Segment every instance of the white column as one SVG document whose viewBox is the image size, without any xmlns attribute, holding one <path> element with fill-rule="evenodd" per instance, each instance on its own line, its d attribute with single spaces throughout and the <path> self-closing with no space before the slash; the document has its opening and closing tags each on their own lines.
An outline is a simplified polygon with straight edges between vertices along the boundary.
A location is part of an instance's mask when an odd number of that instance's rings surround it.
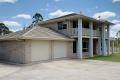
<svg viewBox="0 0 120 80">
<path fill-rule="evenodd" d="M 108 47 L 107 51 L 108 49 L 108 55 L 110 55 L 110 28 L 111 27 L 107 26 L 107 32 L 108 42 L 107 47 L 108 45 L 107 49 Z"/>
<path fill-rule="evenodd" d="M 89 45 L 89 56 L 92 57 L 93 57 L 93 22 L 90 22 L 89 25 L 90 30 L 90 34 Z"/>
<path fill-rule="evenodd" d="M 82 57 L 82 19 L 78 19 L 78 39 L 77 52 L 78 56 L 77 54 L 78 58 L 82 59 L 83 55 Z"/>
<path fill-rule="evenodd" d="M 98 55 L 102 55 L 101 48 L 101 31 L 99 27 L 99 33 L 98 46 Z"/>
<path fill-rule="evenodd" d="M 107 56 L 107 52 L 106 45 L 106 37 L 105 33 L 106 35 L 105 27 L 107 26 L 103 25 L 102 28 L 102 54 L 103 56 Z"/>
</svg>

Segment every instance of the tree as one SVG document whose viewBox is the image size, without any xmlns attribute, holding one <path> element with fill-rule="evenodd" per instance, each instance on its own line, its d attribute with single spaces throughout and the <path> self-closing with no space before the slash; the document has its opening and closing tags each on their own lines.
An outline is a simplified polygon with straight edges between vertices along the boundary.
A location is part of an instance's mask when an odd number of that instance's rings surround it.
<svg viewBox="0 0 120 80">
<path fill-rule="evenodd" d="M 115 45 L 117 48 L 120 48 L 120 32 L 119 30 L 116 34 Z"/>
<path fill-rule="evenodd" d="M 116 37 L 119 38 L 120 38 L 120 32 L 119 30 L 116 34 Z"/>
<path fill-rule="evenodd" d="M 38 24 L 39 22 L 43 21 L 43 16 L 39 13 L 35 13 L 32 19 L 33 19 L 33 20 L 32 24 L 27 28 L 31 28 Z"/>
<path fill-rule="evenodd" d="M 36 13 L 33 17 L 33 22 L 31 23 L 35 24 L 39 23 L 37 22 L 43 21 L 43 18 L 41 14 L 40 13 Z"/>
<path fill-rule="evenodd" d="M 6 27 L 4 23 L 0 23 L 0 35 L 2 35 L 6 34 L 11 33 L 11 32 L 8 27 Z"/>
</svg>

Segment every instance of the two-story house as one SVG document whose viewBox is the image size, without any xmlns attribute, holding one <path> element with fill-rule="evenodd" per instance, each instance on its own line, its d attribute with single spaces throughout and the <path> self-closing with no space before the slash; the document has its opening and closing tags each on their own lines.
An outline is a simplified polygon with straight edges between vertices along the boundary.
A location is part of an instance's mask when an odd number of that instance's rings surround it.
<svg viewBox="0 0 120 80">
<path fill-rule="evenodd" d="M 13 33 L 7 34 L 9 35 L 0 36 L 0 59 L 2 60 L 19 63 L 29 63 L 39 61 L 50 60 L 68 58 L 78 58 L 82 59 L 85 56 L 90 57 L 94 57 L 94 55 L 101 55 L 106 56 L 110 54 L 110 26 L 114 24 L 113 23 L 106 21 L 101 20 L 97 20 L 93 18 L 79 14 L 74 13 L 72 14 L 71 14 L 56 18 L 40 22 L 35 27 L 28 29 L 20 31 Z"/>
<path fill-rule="evenodd" d="M 73 13 L 73 14 L 66 15 L 61 17 L 56 18 L 41 22 L 41 23 L 38 24 L 41 26 L 46 27 L 54 30 L 60 33 L 73 39 L 74 39 L 73 44 L 73 53 L 74 57 L 77 57 L 82 59 L 84 55 L 86 56 L 93 57 L 95 55 L 101 55 L 106 56 L 110 54 L 111 53 L 110 50 L 110 26 L 114 24 L 112 23 L 107 21 L 101 20 L 99 20 L 80 14 Z"/>
</svg>

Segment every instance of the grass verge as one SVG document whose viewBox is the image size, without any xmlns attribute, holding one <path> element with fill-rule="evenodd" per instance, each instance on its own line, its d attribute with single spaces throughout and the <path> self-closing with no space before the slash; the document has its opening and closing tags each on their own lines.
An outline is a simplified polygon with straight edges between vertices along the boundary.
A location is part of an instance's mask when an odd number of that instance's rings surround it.
<svg viewBox="0 0 120 80">
<path fill-rule="evenodd" d="M 109 56 L 97 56 L 93 58 L 90 59 L 94 60 L 97 60 L 106 61 L 119 62 L 120 62 L 120 53 L 115 53 L 117 54 L 113 54 Z"/>
</svg>

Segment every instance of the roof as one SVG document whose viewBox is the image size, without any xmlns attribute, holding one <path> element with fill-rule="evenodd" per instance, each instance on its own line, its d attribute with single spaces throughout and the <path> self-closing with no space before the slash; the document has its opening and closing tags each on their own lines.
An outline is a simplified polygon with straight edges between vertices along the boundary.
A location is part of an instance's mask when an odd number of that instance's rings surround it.
<svg viewBox="0 0 120 80">
<path fill-rule="evenodd" d="M 52 30 L 48 28 L 41 27 L 35 26 L 37 27 L 33 27 L 33 28 L 20 31 L 12 33 L 2 36 L 0 36 L 0 41 L 7 40 L 21 40 L 24 39 L 22 40 L 28 39 L 43 40 L 74 40 L 67 37 Z"/>
<path fill-rule="evenodd" d="M 84 14 L 73 13 L 71 14 L 70 14 L 59 17 L 51 19 L 41 22 L 40 23 L 40 24 L 44 24 L 53 22 L 62 20 L 66 19 L 67 21 L 67 19 L 76 18 L 82 18 L 86 19 L 100 23 L 104 23 L 110 25 L 114 25 L 114 23 L 112 23 L 106 20 L 98 20 L 94 18 L 88 16 L 82 15 Z"/>
</svg>

